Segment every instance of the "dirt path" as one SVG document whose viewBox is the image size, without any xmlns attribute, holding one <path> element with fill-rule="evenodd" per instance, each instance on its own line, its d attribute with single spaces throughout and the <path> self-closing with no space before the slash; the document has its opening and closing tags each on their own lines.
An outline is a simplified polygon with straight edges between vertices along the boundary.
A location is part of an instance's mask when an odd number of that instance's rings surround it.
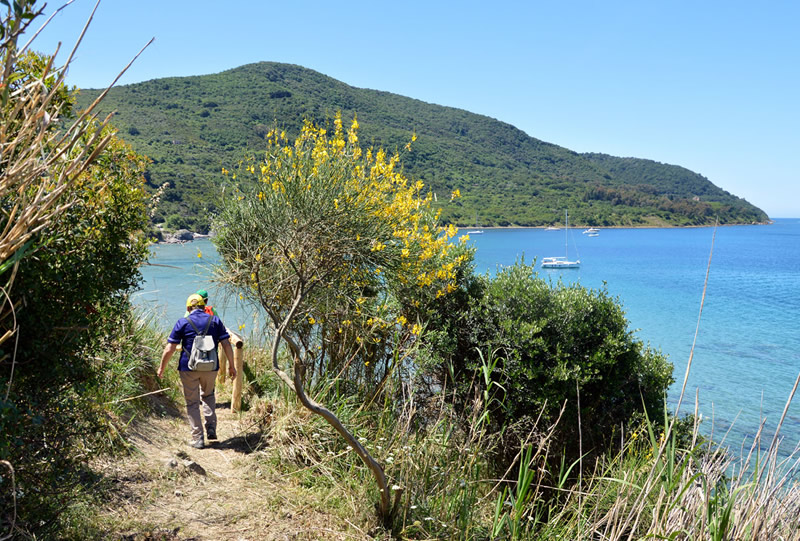
<svg viewBox="0 0 800 541">
<path fill-rule="evenodd" d="M 128 541 L 217 540 L 251 541 L 272 540 L 364 540 L 373 538 L 348 520 L 313 508 L 302 495 L 304 489 L 294 478 L 278 474 L 270 457 L 269 440 L 250 418 L 231 414 L 229 402 L 217 404 L 219 441 L 207 443 L 206 449 L 198 450 L 188 446 L 189 429 L 185 415 L 147 418 L 131 429 L 130 439 L 137 450 L 132 455 L 102 464 L 102 472 L 112 485 L 112 499 L 99 510 L 102 520 L 114 534 L 108 538 Z"/>
</svg>

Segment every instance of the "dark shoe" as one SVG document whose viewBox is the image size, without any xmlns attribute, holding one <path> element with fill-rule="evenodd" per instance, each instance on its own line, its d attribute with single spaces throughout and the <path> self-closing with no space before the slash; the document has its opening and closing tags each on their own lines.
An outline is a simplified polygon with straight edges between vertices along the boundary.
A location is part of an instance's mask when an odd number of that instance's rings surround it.
<svg viewBox="0 0 800 541">
<path fill-rule="evenodd" d="M 193 440 L 189 442 L 189 445 L 194 448 L 199 449 L 203 449 L 204 447 L 204 441 L 201 439 L 197 440 Z"/>
<path fill-rule="evenodd" d="M 216 430 L 214 429 L 207 429 L 207 439 L 210 440 L 217 440 Z"/>
</svg>

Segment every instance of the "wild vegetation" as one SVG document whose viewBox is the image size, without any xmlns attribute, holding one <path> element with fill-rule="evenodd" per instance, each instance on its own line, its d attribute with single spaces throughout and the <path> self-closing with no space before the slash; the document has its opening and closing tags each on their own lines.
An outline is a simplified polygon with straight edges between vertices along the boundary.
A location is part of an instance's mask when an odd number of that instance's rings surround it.
<svg viewBox="0 0 800 541">
<path fill-rule="evenodd" d="M 153 160 L 146 173 L 150 191 L 169 183 L 154 221 L 172 229 L 185 227 L 206 233 L 210 218 L 220 207 L 223 168 L 232 170 L 250 149 L 258 148 L 274 126 L 295 140 L 305 119 L 320 125 L 331 124 L 336 110 L 349 119 L 358 114 L 362 142 L 392 151 L 403 148 L 414 133 L 418 140 L 403 157 L 404 174 L 423 182 L 442 209 L 442 222 L 465 226 L 539 226 L 562 222 L 565 207 L 575 225 L 614 226 L 713 225 L 718 216 L 721 224 L 764 222 L 767 214 L 743 200 L 720 189 L 703 176 L 680 167 L 644 160 L 578 153 L 531 137 L 513 126 L 488 117 L 380 91 L 356 88 L 300 66 L 262 62 L 211 75 L 157 79 L 112 89 L 103 106 L 105 111 L 115 112 L 114 122 L 132 147 Z M 83 90 L 78 103 L 89 103 L 98 91 Z M 456 188 L 463 196 L 453 205 L 445 204 Z"/>
<path fill-rule="evenodd" d="M 338 372 L 345 381 L 357 381 L 367 375 L 359 386 L 380 388 L 399 358 L 389 353 L 418 333 L 418 325 L 408 324 L 403 307 L 417 297 L 411 291 L 432 288 L 442 297 L 455 288 L 454 262 L 446 260 L 456 228 L 439 228 L 431 208 L 432 197 L 421 197 L 422 183 L 411 183 L 398 171 L 399 155 L 388 157 L 382 149 L 362 151 L 358 141 L 358 124 L 355 118 L 346 134 L 338 114 L 330 138 L 325 130 L 306 122 L 298 139 L 291 145 L 285 133 L 269 132 L 266 158 L 247 162 L 239 172 L 214 228 L 221 233 L 213 239 L 224 262 L 219 277 L 234 286 L 239 293 L 264 309 L 275 330 L 271 349 L 274 372 L 296 393 L 304 405 L 330 422 L 373 470 L 381 493 L 380 515 L 389 521 L 390 509 L 389 489 L 383 470 L 333 412 L 306 396 L 304 378 L 308 368 L 325 376 Z M 279 350 L 283 342 L 291 353 L 294 377 L 289 377 L 279 364 Z"/>
<path fill-rule="evenodd" d="M 171 449 L 186 431 L 178 413 L 179 383 L 174 369 L 161 381 L 155 375 L 164 336 L 127 302 L 147 252 L 145 233 L 149 211 L 143 186 L 146 160 L 119 140 L 110 128 L 86 116 L 71 117 L 72 97 L 47 57 L 27 56 L 15 46 L 25 24 L 37 17 L 33 2 L 0 0 L 10 10 L 2 22 L 4 66 L 0 173 L 5 251 L 0 266 L 4 297 L 0 371 L 0 539 L 274 539 L 287 534 L 323 539 L 797 539 L 800 494 L 791 465 L 778 461 L 778 436 L 730 469 L 731 455 L 699 436 L 696 421 L 669 417 L 661 400 L 671 380 L 671 365 L 629 332 L 621 308 L 605 292 L 545 282 L 522 261 L 494 277 L 475 275 L 469 248 L 451 242 L 455 230 L 440 217 L 435 198 L 401 170 L 401 155 L 359 144 L 355 121 L 346 131 L 334 112 L 331 130 L 306 122 L 295 139 L 280 131 L 266 132 L 266 152 L 228 171 L 216 224 L 224 281 L 271 316 L 272 325 L 248 336 L 244 414 L 225 414 L 218 449 Z"/>
<path fill-rule="evenodd" d="M 79 115 L 73 115 L 74 96 L 63 83 L 64 68 L 55 69 L 51 58 L 38 55 L 19 46 L 18 39 L 38 13 L 32 2 L 2 2 L 9 8 L 0 25 L 3 70 L 0 76 L 0 209 L 0 277 L 3 286 L 0 307 L 0 458 L 3 468 L 0 478 L 0 522 L 12 536 L 33 526 L 46 533 L 86 474 L 85 461 L 94 451 L 112 443 L 106 439 L 112 429 L 106 408 L 101 407 L 108 372 L 121 369 L 104 362 L 110 352 L 128 353 L 114 345 L 125 338 L 116 336 L 129 316 L 126 293 L 136 287 L 139 278 L 138 267 L 147 257 L 147 210 L 142 176 L 145 160 L 116 137 L 110 127 L 89 115 L 91 108 Z M 125 370 L 136 371 L 141 361 L 132 358 L 115 359 Z"/>
</svg>

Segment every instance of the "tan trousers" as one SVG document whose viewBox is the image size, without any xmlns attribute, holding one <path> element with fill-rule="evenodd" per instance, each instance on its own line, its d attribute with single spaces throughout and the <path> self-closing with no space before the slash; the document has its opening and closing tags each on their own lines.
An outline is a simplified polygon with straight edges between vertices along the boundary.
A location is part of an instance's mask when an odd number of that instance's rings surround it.
<svg viewBox="0 0 800 541">
<path fill-rule="evenodd" d="M 183 389 L 191 431 L 193 441 L 203 440 L 203 417 L 205 421 L 205 430 L 216 430 L 217 419 L 215 411 L 216 404 L 215 391 L 215 383 L 217 371 L 198 372 L 192 371 L 179 371 L 180 377 Z M 202 403 L 202 419 L 200 408 Z"/>
</svg>

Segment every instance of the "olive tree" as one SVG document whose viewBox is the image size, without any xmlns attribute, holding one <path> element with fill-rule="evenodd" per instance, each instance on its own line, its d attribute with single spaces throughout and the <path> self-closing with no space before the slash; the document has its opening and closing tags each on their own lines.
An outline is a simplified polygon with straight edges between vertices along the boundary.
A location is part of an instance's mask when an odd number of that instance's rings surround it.
<svg viewBox="0 0 800 541">
<path fill-rule="evenodd" d="M 380 149 L 362 150 L 358 143 L 356 118 L 346 131 L 337 113 L 331 132 L 306 120 L 295 142 L 276 129 L 267 134 L 267 149 L 263 158 L 244 161 L 236 173 L 228 173 L 232 187 L 215 222 L 215 243 L 222 259 L 219 277 L 240 289 L 245 297 L 261 306 L 268 316 L 274 335 L 271 352 L 272 366 L 278 377 L 296 393 L 303 405 L 330 422 L 372 471 L 381 493 L 380 512 L 385 519 L 391 514 L 388 484 L 382 468 L 331 411 L 305 394 L 305 373 L 326 353 L 336 358 L 337 345 L 362 354 L 391 332 L 419 335 L 419 323 L 408 321 L 401 310 L 391 308 L 413 291 L 425 291 L 433 295 L 445 295 L 454 288 L 454 261 L 447 257 L 456 228 L 439 226 L 431 193 L 424 193 L 422 182 L 412 182 L 401 173 L 399 154 L 390 155 Z M 287 346 L 292 367 L 282 366 L 281 346 Z"/>
</svg>

